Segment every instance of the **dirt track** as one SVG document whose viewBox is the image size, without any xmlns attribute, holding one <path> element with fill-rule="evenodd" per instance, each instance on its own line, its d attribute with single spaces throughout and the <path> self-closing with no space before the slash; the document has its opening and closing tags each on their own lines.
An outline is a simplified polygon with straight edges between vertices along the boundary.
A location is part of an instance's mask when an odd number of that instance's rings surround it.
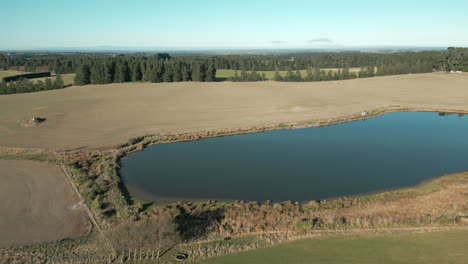
<svg viewBox="0 0 468 264">
<path fill-rule="evenodd" d="M 87 231 L 88 221 L 82 209 L 73 207 L 78 201 L 77 197 L 65 179 L 59 167 L 51 164 L 33 161 L 0 160 L 0 199 L 1 203 L 0 210 L 0 247 L 30 244 L 60 240 L 66 238 L 77 238 Z"/>
<path fill-rule="evenodd" d="M 161 132 L 175 132 L 222 128 L 231 128 L 281 122 L 313 120 L 343 116 L 371 109 L 393 105 L 404 107 L 454 109 L 468 109 L 468 74 L 453 74 L 433 73 L 379 77 L 343 81 L 290 83 L 286 82 L 260 82 L 246 83 L 242 82 L 202 83 L 191 82 L 179 83 L 130 83 L 103 85 L 92 85 L 35 93 L 0 96 L 0 146 L 17 147 L 31 147 L 57 149 L 68 149 L 82 147 L 108 147 L 121 144 L 133 137 Z M 36 127 L 23 127 L 20 123 L 37 116 L 47 118 L 46 122 Z"/>
</svg>

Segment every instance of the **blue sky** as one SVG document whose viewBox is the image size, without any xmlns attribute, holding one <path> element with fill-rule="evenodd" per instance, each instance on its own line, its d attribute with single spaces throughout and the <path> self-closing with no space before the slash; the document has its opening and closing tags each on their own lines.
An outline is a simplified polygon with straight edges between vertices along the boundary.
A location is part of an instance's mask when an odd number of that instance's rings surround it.
<svg viewBox="0 0 468 264">
<path fill-rule="evenodd" d="M 1 0 L 0 9 L 0 49 L 17 49 L 107 46 L 126 47 L 208 48 L 310 48 L 333 47 L 375 46 L 468 46 L 468 0 L 438 1 L 427 0 L 423 1 L 399 0 L 386 1 L 370 0 L 324 0 L 318 1 L 308 0 L 237 0 L 233 1 L 211 0 L 127 0 Z"/>
</svg>

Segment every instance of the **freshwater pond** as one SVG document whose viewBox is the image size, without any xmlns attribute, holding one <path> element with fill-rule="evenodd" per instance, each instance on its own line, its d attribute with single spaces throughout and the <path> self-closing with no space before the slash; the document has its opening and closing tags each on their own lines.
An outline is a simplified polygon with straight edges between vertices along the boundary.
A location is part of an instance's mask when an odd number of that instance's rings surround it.
<svg viewBox="0 0 468 264">
<path fill-rule="evenodd" d="M 468 169 L 468 117 L 455 114 L 442 114 L 427 112 L 400 112 L 386 114 L 369 119 L 350 122 L 330 126 L 295 129 L 288 129 L 205 139 L 197 141 L 152 145 L 140 152 L 132 153 L 122 160 L 121 175 L 125 185 L 131 193 L 143 199 L 155 201 L 196 200 L 240 200 L 305 201 L 359 194 L 418 184 L 425 180 L 436 176 Z"/>
</svg>

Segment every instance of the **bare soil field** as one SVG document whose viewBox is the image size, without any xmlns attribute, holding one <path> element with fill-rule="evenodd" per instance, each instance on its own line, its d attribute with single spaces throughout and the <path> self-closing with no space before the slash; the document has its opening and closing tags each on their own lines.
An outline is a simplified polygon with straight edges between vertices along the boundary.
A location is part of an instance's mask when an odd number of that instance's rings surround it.
<svg viewBox="0 0 468 264">
<path fill-rule="evenodd" d="M 231 128 L 282 122 L 287 122 L 333 118 L 356 113 L 381 107 L 392 106 L 439 109 L 468 110 L 468 74 L 428 73 L 379 77 L 340 81 L 318 82 L 226 82 L 202 83 L 194 82 L 172 83 L 129 83 L 102 85 L 77 86 L 65 89 L 26 94 L 6 95 L 0 96 L 0 146 L 15 147 L 29 147 L 57 149 L 112 147 L 126 142 L 131 138 L 147 134 L 192 131 L 208 129 Z M 24 127 L 20 125 L 33 117 L 45 117 L 47 121 L 35 127 Z"/>
<path fill-rule="evenodd" d="M 78 199 L 59 168 L 51 164 L 33 161 L 7 160 L 0 160 L 0 199 L 1 203 L 0 210 L 0 247 L 35 244 L 54 241 L 69 238 L 76 238 L 85 234 L 90 226 L 82 207 L 73 207 L 78 203 Z"/>
</svg>

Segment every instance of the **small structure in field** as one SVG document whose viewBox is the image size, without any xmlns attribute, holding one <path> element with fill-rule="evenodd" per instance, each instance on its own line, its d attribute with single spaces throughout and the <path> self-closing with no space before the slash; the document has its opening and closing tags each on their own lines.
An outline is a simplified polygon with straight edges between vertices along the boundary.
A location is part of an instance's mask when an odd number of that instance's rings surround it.
<svg viewBox="0 0 468 264">
<path fill-rule="evenodd" d="M 363 111 L 362 113 L 361 111 L 361 116 L 363 117 L 368 116 L 368 112 L 367 111 Z"/>
<path fill-rule="evenodd" d="M 175 259 L 181 261 L 179 260 L 184 260 L 188 258 L 188 254 L 184 253 L 180 253 L 180 252 L 176 254 Z"/>
<path fill-rule="evenodd" d="M 34 117 L 29 120 L 23 123 L 22 125 L 25 127 L 34 127 L 39 125 L 45 122 L 46 120 L 46 118 L 42 117 Z"/>
</svg>

